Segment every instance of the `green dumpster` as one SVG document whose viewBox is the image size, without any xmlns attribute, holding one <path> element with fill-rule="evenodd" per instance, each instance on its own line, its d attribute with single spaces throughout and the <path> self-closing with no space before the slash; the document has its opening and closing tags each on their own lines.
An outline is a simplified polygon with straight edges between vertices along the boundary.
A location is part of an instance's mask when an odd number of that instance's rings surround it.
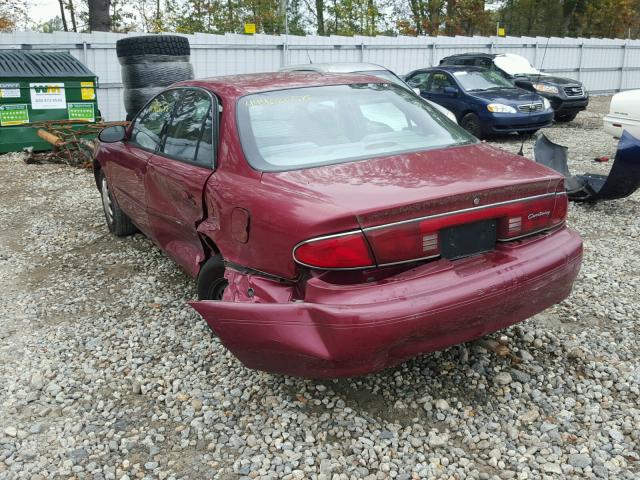
<svg viewBox="0 0 640 480">
<path fill-rule="evenodd" d="M 19 151 L 26 147 L 33 147 L 35 151 L 51 150 L 51 145 L 37 136 L 37 129 L 32 127 L 33 123 L 49 121 L 74 121 L 74 129 L 82 129 L 84 125 L 100 121 L 96 97 L 97 77 L 79 61 L 68 53 L 13 50 L 0 50 L 0 154 L 15 151 Z"/>
</svg>

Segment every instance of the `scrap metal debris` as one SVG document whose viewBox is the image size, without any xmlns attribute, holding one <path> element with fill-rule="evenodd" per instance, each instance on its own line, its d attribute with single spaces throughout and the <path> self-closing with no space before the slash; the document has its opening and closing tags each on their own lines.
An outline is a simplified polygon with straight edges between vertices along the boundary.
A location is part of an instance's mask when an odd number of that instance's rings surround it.
<svg viewBox="0 0 640 480">
<path fill-rule="evenodd" d="M 539 135 L 534 146 L 534 153 L 535 161 L 555 170 L 565 176 L 565 187 L 570 200 L 594 202 L 598 200 L 609 200 L 627 197 L 636 191 L 640 186 L 640 141 L 626 131 L 624 131 L 619 143 L 614 161 L 609 175 L 590 174 L 574 175 L 570 173 L 567 161 L 567 147 L 553 143 L 543 134 Z"/>
<path fill-rule="evenodd" d="M 90 168 L 97 141 L 96 137 L 101 130 L 107 127 L 117 125 L 127 126 L 129 122 L 107 122 L 89 123 L 73 120 L 54 120 L 50 121 L 36 122 L 31 125 L 37 129 L 37 135 L 52 145 L 54 150 L 48 152 L 34 153 L 32 148 L 28 153 L 25 163 L 39 163 L 43 162 L 56 163 L 64 163 L 69 165 Z"/>
</svg>

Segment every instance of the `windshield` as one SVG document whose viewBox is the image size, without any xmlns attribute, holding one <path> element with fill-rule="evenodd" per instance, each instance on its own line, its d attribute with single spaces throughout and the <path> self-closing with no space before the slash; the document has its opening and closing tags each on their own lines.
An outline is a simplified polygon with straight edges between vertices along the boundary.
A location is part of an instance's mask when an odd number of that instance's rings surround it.
<svg viewBox="0 0 640 480">
<path fill-rule="evenodd" d="M 510 54 L 503 55 L 499 55 L 494 58 L 494 62 L 496 66 L 510 75 L 514 76 L 523 75 L 540 74 L 540 72 L 532 66 L 527 59 L 518 55 Z"/>
<path fill-rule="evenodd" d="M 283 171 L 317 166 L 475 142 L 475 138 L 450 121 L 442 114 L 405 89 L 389 84 L 354 84 L 290 89 L 248 95 L 238 100 L 238 127 L 243 148 L 249 162 L 255 168 L 262 171 Z"/>
<path fill-rule="evenodd" d="M 514 85 L 499 74 L 493 71 L 456 71 L 453 74 L 461 85 L 465 91 L 482 91 L 495 89 L 514 88 Z"/>
</svg>

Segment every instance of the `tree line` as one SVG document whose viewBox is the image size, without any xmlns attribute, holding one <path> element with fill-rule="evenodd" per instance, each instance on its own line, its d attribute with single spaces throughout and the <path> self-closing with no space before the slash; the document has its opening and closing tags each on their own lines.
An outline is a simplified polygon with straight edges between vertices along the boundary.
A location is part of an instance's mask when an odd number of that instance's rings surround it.
<svg viewBox="0 0 640 480">
<path fill-rule="evenodd" d="M 43 31 L 133 31 L 195 33 L 243 33 L 246 23 L 254 23 L 257 33 L 309 35 L 495 35 L 498 25 L 510 36 L 530 36 L 636 38 L 640 35 L 640 0 L 58 0 L 60 14 L 51 19 L 30 27 Z M 1 0 L 0 5 L 0 31 L 7 31 L 17 28 L 20 18 L 28 19 L 28 0 Z"/>
</svg>

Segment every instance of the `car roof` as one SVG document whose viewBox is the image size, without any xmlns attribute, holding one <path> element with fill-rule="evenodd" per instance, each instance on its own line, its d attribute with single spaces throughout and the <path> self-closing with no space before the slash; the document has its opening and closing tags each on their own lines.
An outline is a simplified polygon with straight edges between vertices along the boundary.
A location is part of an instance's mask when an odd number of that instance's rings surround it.
<svg viewBox="0 0 640 480">
<path fill-rule="evenodd" d="M 384 80 L 371 75 L 359 74 L 340 74 L 297 71 L 290 72 L 275 72 L 251 74 L 242 74 L 183 81 L 173 85 L 176 86 L 195 86 L 211 90 L 222 96 L 231 97 L 240 97 L 248 94 L 296 88 L 361 83 L 389 83 Z"/>
<path fill-rule="evenodd" d="M 486 71 L 487 69 L 482 67 L 474 66 L 454 65 L 448 66 L 450 65 L 439 65 L 441 66 L 430 67 L 417 70 L 411 73 L 436 71 L 440 70 L 449 72 L 466 71 Z"/>
<path fill-rule="evenodd" d="M 449 58 L 472 57 L 477 57 L 494 58 L 498 56 L 503 54 L 491 54 L 480 52 L 469 52 L 467 53 L 450 55 L 446 57 L 443 58 L 443 60 Z"/>
<path fill-rule="evenodd" d="M 281 68 L 280 71 L 311 71 L 327 73 L 349 73 L 369 71 L 389 70 L 375 63 L 355 62 L 333 62 L 331 63 L 313 63 L 294 65 Z"/>
</svg>

